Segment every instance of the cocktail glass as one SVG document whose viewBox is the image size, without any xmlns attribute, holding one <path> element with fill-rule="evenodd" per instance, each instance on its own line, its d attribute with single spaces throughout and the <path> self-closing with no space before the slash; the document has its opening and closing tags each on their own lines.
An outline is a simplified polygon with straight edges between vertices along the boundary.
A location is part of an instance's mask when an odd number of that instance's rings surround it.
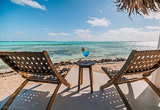
<svg viewBox="0 0 160 110">
<path fill-rule="evenodd" d="M 83 56 L 85 56 L 86 62 L 85 63 L 89 62 L 87 60 L 87 56 L 89 55 L 89 51 L 83 51 L 82 54 L 83 52 Z"/>
</svg>

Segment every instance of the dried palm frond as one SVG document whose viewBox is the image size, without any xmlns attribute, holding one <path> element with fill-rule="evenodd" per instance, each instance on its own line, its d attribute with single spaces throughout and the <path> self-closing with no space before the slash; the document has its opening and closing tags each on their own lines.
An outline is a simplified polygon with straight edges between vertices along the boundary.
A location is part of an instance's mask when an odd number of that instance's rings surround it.
<svg viewBox="0 0 160 110">
<path fill-rule="evenodd" d="M 140 15 L 144 14 L 142 15 L 148 15 L 150 11 L 154 12 L 158 12 L 160 8 L 160 0 L 117 0 L 113 3 L 115 3 L 117 7 L 117 11 L 120 12 L 127 12 L 129 17 L 130 17 L 132 16 L 130 15 L 135 13 Z"/>
</svg>

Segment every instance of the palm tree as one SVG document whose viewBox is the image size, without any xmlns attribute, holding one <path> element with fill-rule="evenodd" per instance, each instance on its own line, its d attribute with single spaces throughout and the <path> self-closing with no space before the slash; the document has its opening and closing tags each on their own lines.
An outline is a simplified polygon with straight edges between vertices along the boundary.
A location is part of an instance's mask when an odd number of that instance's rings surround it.
<svg viewBox="0 0 160 110">
<path fill-rule="evenodd" d="M 131 14 L 148 15 L 150 11 L 155 12 L 159 12 L 160 6 L 160 0 L 115 0 L 114 4 L 115 3 L 117 7 L 117 11 L 120 12 L 127 12 L 129 17 L 131 17 Z"/>
</svg>

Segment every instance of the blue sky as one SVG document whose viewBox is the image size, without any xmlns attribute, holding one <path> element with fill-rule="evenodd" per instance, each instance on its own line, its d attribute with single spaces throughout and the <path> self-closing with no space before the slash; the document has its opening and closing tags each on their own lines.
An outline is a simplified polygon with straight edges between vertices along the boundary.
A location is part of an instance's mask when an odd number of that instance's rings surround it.
<svg viewBox="0 0 160 110">
<path fill-rule="evenodd" d="M 158 40 L 160 27 L 160 13 L 155 14 L 151 12 L 149 16 L 132 15 L 132 20 L 128 18 L 128 14 L 117 12 L 116 7 L 112 0 L 0 0 L 0 41 L 153 41 Z"/>
</svg>

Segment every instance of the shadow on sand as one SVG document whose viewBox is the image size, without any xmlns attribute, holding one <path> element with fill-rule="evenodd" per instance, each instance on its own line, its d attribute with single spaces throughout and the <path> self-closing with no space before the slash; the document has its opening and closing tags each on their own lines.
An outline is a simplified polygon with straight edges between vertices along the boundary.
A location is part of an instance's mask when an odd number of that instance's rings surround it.
<svg viewBox="0 0 160 110">
<path fill-rule="evenodd" d="M 75 86 L 70 89 L 66 88 L 66 89 L 58 93 L 54 102 L 52 106 L 52 110 L 107 110 L 121 110 L 125 109 L 125 106 L 119 95 L 117 91 L 114 87 L 106 88 L 105 90 L 99 89 L 99 91 L 94 91 L 94 93 L 90 93 L 89 89 L 86 90 L 86 88 L 90 87 L 89 84 L 88 86 L 81 88 L 81 90 L 79 94 L 77 91 L 77 86 Z M 10 110 L 14 109 L 15 110 L 45 110 L 51 96 L 49 91 L 47 92 L 32 90 L 33 89 L 38 87 L 41 85 L 38 85 L 34 87 L 29 89 L 23 89 L 16 98 L 13 102 L 9 108 Z M 135 100 L 133 90 L 131 84 L 128 84 L 128 88 L 129 92 L 126 96 L 130 103 L 133 109 L 134 110 L 148 110 L 152 109 L 155 110 L 159 110 L 158 103 L 159 105 L 160 99 L 153 93 L 151 94 L 149 93 L 154 91 L 149 87 L 147 87 Z M 6 99 L 0 102 L 0 109 L 6 101 L 7 101 L 10 96 L 9 95 Z"/>
</svg>

